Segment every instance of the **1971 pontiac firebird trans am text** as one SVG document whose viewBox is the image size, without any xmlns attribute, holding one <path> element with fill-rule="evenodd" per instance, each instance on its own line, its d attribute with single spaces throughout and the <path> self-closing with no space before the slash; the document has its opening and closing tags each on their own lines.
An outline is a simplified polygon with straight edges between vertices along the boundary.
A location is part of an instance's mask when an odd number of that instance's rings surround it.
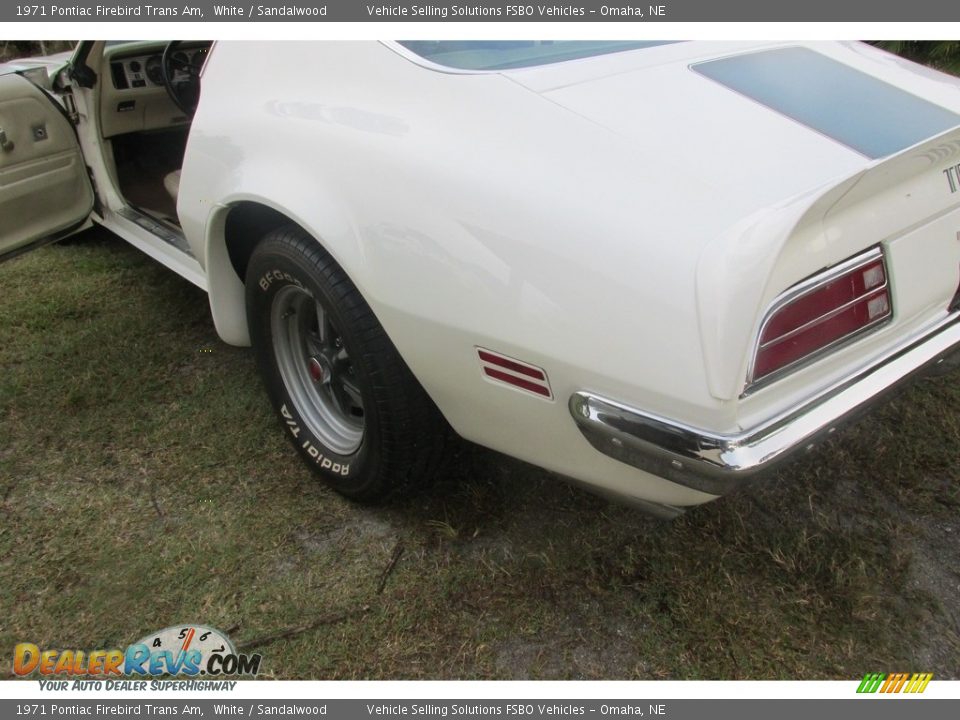
<svg viewBox="0 0 960 720">
<path fill-rule="evenodd" d="M 379 500 L 426 482 L 437 467 L 450 431 L 669 517 L 758 478 L 920 371 L 946 367 L 960 338 L 960 82 L 859 43 L 449 42 L 82 42 L 69 57 L 29 59 L 0 68 L 0 251 L 9 256 L 99 222 L 207 292 L 217 332 L 226 343 L 253 346 L 270 400 L 288 437 L 310 467 L 346 497 Z"/>
</svg>

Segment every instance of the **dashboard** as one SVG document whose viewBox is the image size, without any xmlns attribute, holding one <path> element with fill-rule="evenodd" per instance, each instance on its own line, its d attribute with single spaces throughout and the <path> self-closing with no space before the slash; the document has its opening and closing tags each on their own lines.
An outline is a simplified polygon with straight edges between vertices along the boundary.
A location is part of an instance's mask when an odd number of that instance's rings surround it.
<svg viewBox="0 0 960 720">
<path fill-rule="evenodd" d="M 188 125 L 190 120 L 171 99 L 164 84 L 162 59 L 167 43 L 162 41 L 130 41 L 118 42 L 108 41 L 96 44 L 102 54 L 97 63 L 104 81 L 100 86 L 100 127 L 102 136 L 106 138 L 128 133 L 158 130 Z M 189 77 L 183 68 L 200 71 L 210 53 L 211 43 L 204 41 L 189 41 L 176 47 L 172 56 L 173 81 L 177 82 Z"/>
<path fill-rule="evenodd" d="M 114 88 L 119 90 L 143 88 L 148 86 L 163 87 L 164 85 L 161 53 L 112 59 L 110 65 Z M 172 57 L 176 65 L 183 66 L 190 66 L 199 72 L 205 62 L 209 48 L 205 47 L 191 49 L 187 48 L 178 50 L 173 53 Z"/>
</svg>

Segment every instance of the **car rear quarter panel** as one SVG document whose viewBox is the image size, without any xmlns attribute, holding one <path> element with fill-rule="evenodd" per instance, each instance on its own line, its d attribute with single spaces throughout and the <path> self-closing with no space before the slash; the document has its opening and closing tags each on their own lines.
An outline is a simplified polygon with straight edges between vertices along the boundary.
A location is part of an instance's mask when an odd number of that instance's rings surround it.
<svg viewBox="0 0 960 720">
<path fill-rule="evenodd" d="M 807 370 L 752 399 L 739 400 L 749 349 L 764 304 L 805 275 L 859 250 L 857 238 L 824 243 L 823 217 L 856 182 L 822 187 L 743 217 L 750 199 L 733 202 L 673 158 L 669 148 L 634 141 L 501 75 L 444 73 L 422 68 L 380 43 L 218 43 L 205 69 L 203 94 L 188 146 L 178 207 L 187 237 L 207 268 L 214 319 L 225 341 L 247 343 L 242 284 L 228 261 L 223 238 L 224 219 L 232 204 L 249 199 L 276 208 L 312 233 L 336 259 L 364 295 L 411 369 L 455 429 L 467 439 L 619 493 L 675 505 L 697 504 L 711 497 L 667 482 L 596 453 L 576 429 L 565 405 L 572 392 L 587 390 L 690 425 L 720 432 L 733 431 L 794 400 L 861 358 L 842 354 L 814 376 Z M 545 368 L 555 397 L 549 401 L 484 380 L 475 354 L 479 345 Z M 909 71 L 891 64 L 894 77 Z"/>
<path fill-rule="evenodd" d="M 270 44 L 219 43 L 205 69 L 203 97 L 191 133 L 181 184 L 179 210 L 187 237 L 207 268 L 215 322 L 226 341 L 246 342 L 241 283 L 227 261 L 222 235 L 225 214 L 233 203 L 250 199 L 278 209 L 316 236 L 360 289 L 408 364 L 454 428 L 466 438 L 582 480 L 604 479 L 604 484 L 660 502 L 691 505 L 710 497 L 634 471 L 593 451 L 572 424 L 565 402 L 572 393 L 585 387 L 677 415 L 702 418 L 726 412 L 707 392 L 695 314 L 695 263 L 674 230 L 676 215 L 658 213 L 638 223 L 651 199 L 690 183 L 675 176 L 640 172 L 644 161 L 610 132 L 558 107 L 499 75 L 459 75 L 425 70 L 378 43 Z M 551 402 L 484 380 L 474 347 L 486 347 L 546 368 L 556 398 Z"/>
</svg>

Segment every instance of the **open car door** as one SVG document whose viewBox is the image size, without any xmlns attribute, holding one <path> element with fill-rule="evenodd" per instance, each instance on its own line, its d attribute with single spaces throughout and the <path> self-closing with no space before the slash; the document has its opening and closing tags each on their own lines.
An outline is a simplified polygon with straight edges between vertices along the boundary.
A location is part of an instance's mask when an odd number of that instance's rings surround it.
<svg viewBox="0 0 960 720">
<path fill-rule="evenodd" d="M 55 100 L 29 80 L 15 73 L 0 74 L 0 260 L 45 241 L 59 239 L 78 229 L 86 222 L 94 204 L 94 195 L 77 138 L 70 120 Z"/>
</svg>

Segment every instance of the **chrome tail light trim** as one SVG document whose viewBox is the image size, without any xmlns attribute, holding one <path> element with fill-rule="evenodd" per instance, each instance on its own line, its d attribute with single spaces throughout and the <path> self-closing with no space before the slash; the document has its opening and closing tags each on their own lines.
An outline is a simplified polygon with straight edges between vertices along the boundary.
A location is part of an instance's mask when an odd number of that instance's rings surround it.
<svg viewBox="0 0 960 720">
<path fill-rule="evenodd" d="M 727 494 L 747 480 L 773 469 L 795 452 L 812 448 L 817 440 L 831 433 L 843 422 L 855 417 L 914 375 L 938 363 L 960 348 L 960 314 L 950 313 L 930 329 L 892 349 L 880 359 L 820 392 L 802 403 L 753 428 L 730 434 L 715 433 L 670 420 L 585 391 L 574 393 L 569 400 L 569 410 L 584 437 L 599 451 L 615 459 L 682 485 L 715 495 Z"/>
<path fill-rule="evenodd" d="M 792 331 L 794 333 L 839 313 L 854 305 L 870 295 L 886 289 L 889 295 L 890 281 L 885 256 L 880 246 L 875 246 L 865 252 L 822 271 L 789 288 L 774 300 L 765 312 L 753 347 L 747 372 L 745 385 L 741 398 L 751 394 L 788 374 L 808 365 L 889 322 L 893 316 L 893 297 L 889 296 L 891 307 L 886 314 L 848 334 L 766 375 L 755 379 L 755 370 L 757 358 L 761 350 L 786 338 L 790 333 L 767 343 L 760 344 L 769 324 L 782 309 L 835 280 L 879 260 L 883 262 L 884 281 L 882 285 L 868 289 L 848 303 L 829 312 Z"/>
</svg>

